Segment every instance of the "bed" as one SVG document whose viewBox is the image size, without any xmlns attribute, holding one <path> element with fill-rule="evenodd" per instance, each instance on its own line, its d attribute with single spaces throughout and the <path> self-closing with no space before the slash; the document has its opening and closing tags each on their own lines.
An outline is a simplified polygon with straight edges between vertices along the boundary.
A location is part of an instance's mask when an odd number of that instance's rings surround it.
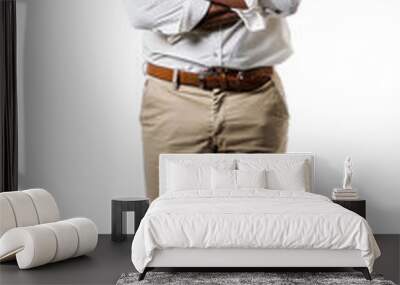
<svg viewBox="0 0 400 285">
<path fill-rule="evenodd" d="M 294 154 L 161 154 L 159 162 L 159 175 L 160 197 L 153 202 L 136 232 L 132 245 L 132 261 L 136 269 L 141 273 L 138 279 L 143 279 L 147 271 L 156 268 L 211 267 L 236 268 L 242 271 L 246 268 L 295 267 L 349 267 L 362 271 L 366 279 L 370 279 L 374 261 L 379 256 L 380 252 L 368 223 L 360 216 L 334 203 L 324 196 L 315 194 L 315 164 L 313 155 L 306 153 Z"/>
</svg>

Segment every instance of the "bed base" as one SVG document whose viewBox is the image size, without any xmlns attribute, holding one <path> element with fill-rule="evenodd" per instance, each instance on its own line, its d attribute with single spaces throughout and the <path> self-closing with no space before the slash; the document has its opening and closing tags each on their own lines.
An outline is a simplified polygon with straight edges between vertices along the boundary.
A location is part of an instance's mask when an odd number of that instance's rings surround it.
<svg viewBox="0 0 400 285">
<path fill-rule="evenodd" d="M 327 267 L 321 268 L 297 268 L 293 267 L 289 268 L 277 268 L 273 267 L 267 268 L 231 268 L 233 267 L 228 268 L 212 267 L 214 268 L 201 267 L 203 268 L 187 267 L 182 268 L 173 268 L 174 270 L 182 271 L 186 271 L 190 270 L 190 271 L 213 272 L 217 271 L 238 272 L 270 272 L 271 270 L 275 271 L 284 272 L 289 272 L 294 270 L 299 271 L 297 270 L 301 269 L 301 271 L 319 272 L 323 272 L 327 270 Z M 360 271 L 363 275 L 366 280 L 372 280 L 371 276 L 367 267 L 351 267 L 348 269 L 352 269 L 356 271 Z M 138 281 L 142 281 L 145 277 L 148 272 L 153 270 L 162 269 L 171 270 L 172 268 L 168 268 L 160 267 L 161 268 L 153 267 L 146 267 L 143 272 L 139 274 Z M 344 268 L 330 268 L 333 269 L 346 269 Z"/>
<path fill-rule="evenodd" d="M 344 269 L 352 268 L 358 271 L 361 271 L 366 279 L 371 280 L 371 277 L 359 250 L 353 250 L 313 249 L 270 249 L 222 248 L 218 249 L 212 248 L 201 249 L 197 248 L 171 248 L 162 250 L 158 249 L 154 251 L 153 257 L 143 272 L 139 276 L 139 280 L 143 280 L 148 271 L 156 269 L 172 269 L 180 271 L 198 269 L 210 272 L 222 269 L 225 271 L 231 270 L 235 272 L 252 271 L 280 270 L 289 271 L 302 269 L 304 271 L 331 271 L 339 268 Z"/>
</svg>

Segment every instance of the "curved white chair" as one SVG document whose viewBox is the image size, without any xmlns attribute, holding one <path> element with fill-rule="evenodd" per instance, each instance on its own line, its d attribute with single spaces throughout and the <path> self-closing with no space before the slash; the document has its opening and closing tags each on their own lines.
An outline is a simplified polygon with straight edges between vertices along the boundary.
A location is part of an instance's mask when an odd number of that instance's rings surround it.
<svg viewBox="0 0 400 285">
<path fill-rule="evenodd" d="M 52 195 L 44 189 L 30 189 L 30 190 L 0 193 L 0 262 L 16 259 L 20 269 L 26 269 L 83 255 L 95 249 L 98 238 L 98 233 L 96 225 L 90 220 L 86 218 L 76 218 L 60 221 L 59 209 Z"/>
</svg>

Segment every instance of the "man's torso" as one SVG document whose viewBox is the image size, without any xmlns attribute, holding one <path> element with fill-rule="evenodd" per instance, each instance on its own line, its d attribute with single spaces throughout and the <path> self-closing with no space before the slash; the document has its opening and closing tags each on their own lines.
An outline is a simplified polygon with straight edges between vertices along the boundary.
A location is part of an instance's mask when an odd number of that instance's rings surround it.
<svg viewBox="0 0 400 285">
<path fill-rule="evenodd" d="M 209 67 L 222 67 L 241 70 L 245 70 L 263 66 L 273 66 L 286 60 L 292 53 L 288 26 L 285 18 L 271 17 L 266 20 L 266 29 L 260 31 L 254 32 L 249 31 L 241 21 L 230 27 L 217 30 L 213 32 L 208 32 L 194 31 L 186 34 L 174 42 L 166 36 L 156 32 L 150 31 L 144 31 L 144 53 L 146 61 L 150 62 L 156 65 L 183 70 L 195 72 L 201 71 Z"/>
</svg>

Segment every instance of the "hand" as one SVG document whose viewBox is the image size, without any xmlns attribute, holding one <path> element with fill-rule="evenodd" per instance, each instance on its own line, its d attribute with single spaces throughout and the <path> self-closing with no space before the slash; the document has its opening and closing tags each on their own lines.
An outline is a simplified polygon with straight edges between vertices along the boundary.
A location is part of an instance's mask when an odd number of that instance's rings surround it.
<svg viewBox="0 0 400 285">
<path fill-rule="evenodd" d="M 215 3 L 211 3 L 208 11 L 206 15 L 203 19 L 195 29 L 197 30 L 212 31 L 216 30 L 220 28 L 231 26 L 240 20 L 239 16 L 233 11 L 229 7 Z"/>
</svg>

